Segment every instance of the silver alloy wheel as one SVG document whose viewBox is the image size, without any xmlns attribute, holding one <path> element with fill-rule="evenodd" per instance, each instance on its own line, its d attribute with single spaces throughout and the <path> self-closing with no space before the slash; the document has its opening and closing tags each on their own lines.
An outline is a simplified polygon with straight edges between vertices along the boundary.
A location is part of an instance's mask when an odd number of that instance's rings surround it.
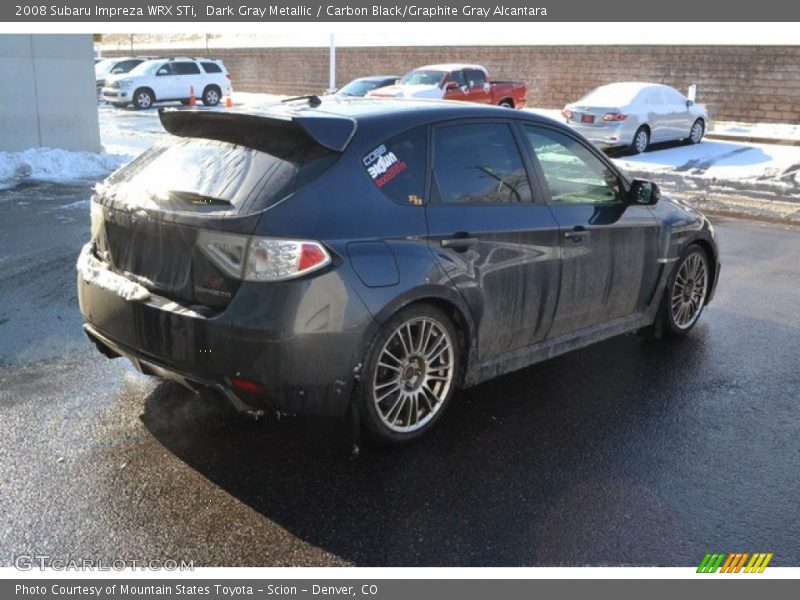
<svg viewBox="0 0 800 600">
<path fill-rule="evenodd" d="M 450 335 L 444 325 L 430 317 L 418 317 L 404 322 L 390 336 L 380 352 L 373 381 L 373 399 L 378 415 L 385 426 L 396 432 L 409 433 L 424 427 L 442 407 L 453 384 L 454 372 L 454 347 Z"/>
<path fill-rule="evenodd" d="M 693 125 L 690 132 L 690 139 L 692 143 L 696 144 L 700 142 L 703 136 L 704 130 L 704 126 L 700 120 L 696 120 Z"/>
<path fill-rule="evenodd" d="M 212 88 L 208 90 L 205 94 L 204 99 L 204 104 L 212 106 L 219 104 L 219 95 L 216 90 Z"/>
<path fill-rule="evenodd" d="M 636 134 L 635 141 L 635 147 L 638 153 L 643 153 L 647 149 L 649 142 L 649 135 L 645 129 L 640 129 Z"/>
<path fill-rule="evenodd" d="M 695 251 L 687 256 L 679 267 L 673 286 L 670 300 L 671 314 L 676 327 L 682 330 L 689 329 L 697 320 L 705 302 L 708 286 L 708 270 L 706 258 L 701 252 Z"/>
<path fill-rule="evenodd" d="M 151 105 L 151 98 L 149 93 L 143 91 L 138 94 L 136 99 L 136 103 L 139 108 L 149 108 Z"/>
</svg>

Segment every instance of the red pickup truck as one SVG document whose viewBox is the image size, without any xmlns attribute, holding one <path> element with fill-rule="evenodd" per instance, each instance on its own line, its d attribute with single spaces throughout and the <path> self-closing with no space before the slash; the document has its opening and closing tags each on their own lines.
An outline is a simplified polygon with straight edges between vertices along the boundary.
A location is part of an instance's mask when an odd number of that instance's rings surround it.
<svg viewBox="0 0 800 600">
<path fill-rule="evenodd" d="M 526 105 L 526 85 L 522 82 L 490 81 L 486 68 L 480 65 L 460 64 L 441 64 L 424 66 L 413 70 L 400 79 L 396 84 L 371 91 L 366 95 L 371 97 L 416 98 L 435 98 L 466 101 L 510 107 L 519 109 Z"/>
</svg>

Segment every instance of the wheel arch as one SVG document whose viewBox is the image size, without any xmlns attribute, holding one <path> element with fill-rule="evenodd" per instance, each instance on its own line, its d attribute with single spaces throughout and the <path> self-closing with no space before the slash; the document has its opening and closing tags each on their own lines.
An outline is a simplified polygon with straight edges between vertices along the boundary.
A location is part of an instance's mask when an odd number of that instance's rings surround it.
<svg viewBox="0 0 800 600">
<path fill-rule="evenodd" d="M 152 98 L 152 102 L 156 102 L 158 99 L 153 88 L 147 85 L 142 85 L 135 88 L 132 97 L 133 100 L 140 91 L 148 91 Z M 135 104 L 135 99 L 134 102 Z"/>
<path fill-rule="evenodd" d="M 459 348 L 461 359 L 460 370 L 457 383 L 459 387 L 470 380 L 471 366 L 475 364 L 476 348 L 476 327 L 469 307 L 457 291 L 448 288 L 437 286 L 424 286 L 402 295 L 389 302 L 375 316 L 375 326 L 365 333 L 364 347 L 368 348 L 377 333 L 378 329 L 396 313 L 408 307 L 416 305 L 431 305 L 443 311 L 451 320 L 459 336 Z"/>
</svg>

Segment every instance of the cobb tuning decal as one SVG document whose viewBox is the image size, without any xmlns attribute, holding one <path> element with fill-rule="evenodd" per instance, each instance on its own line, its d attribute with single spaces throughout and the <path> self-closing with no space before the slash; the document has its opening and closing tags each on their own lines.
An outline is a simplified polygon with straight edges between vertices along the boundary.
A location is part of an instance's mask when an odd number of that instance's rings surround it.
<svg viewBox="0 0 800 600">
<path fill-rule="evenodd" d="M 398 159 L 396 155 L 392 152 L 387 150 L 386 145 L 382 145 L 377 148 L 365 156 L 363 160 L 369 174 L 379 188 L 390 181 L 398 174 L 407 168 L 407 163 Z"/>
</svg>

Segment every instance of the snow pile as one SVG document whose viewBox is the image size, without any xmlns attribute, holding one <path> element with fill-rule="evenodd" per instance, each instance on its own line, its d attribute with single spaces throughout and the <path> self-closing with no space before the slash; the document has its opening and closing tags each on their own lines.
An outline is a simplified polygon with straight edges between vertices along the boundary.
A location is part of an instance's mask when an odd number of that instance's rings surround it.
<svg viewBox="0 0 800 600">
<path fill-rule="evenodd" d="M 131 160 L 131 156 L 118 154 L 97 153 L 46 148 L 33 148 L 20 152 L 0 152 L 0 190 L 9 189 L 29 180 L 61 183 L 82 180 L 89 180 L 101 178 Z"/>
</svg>

